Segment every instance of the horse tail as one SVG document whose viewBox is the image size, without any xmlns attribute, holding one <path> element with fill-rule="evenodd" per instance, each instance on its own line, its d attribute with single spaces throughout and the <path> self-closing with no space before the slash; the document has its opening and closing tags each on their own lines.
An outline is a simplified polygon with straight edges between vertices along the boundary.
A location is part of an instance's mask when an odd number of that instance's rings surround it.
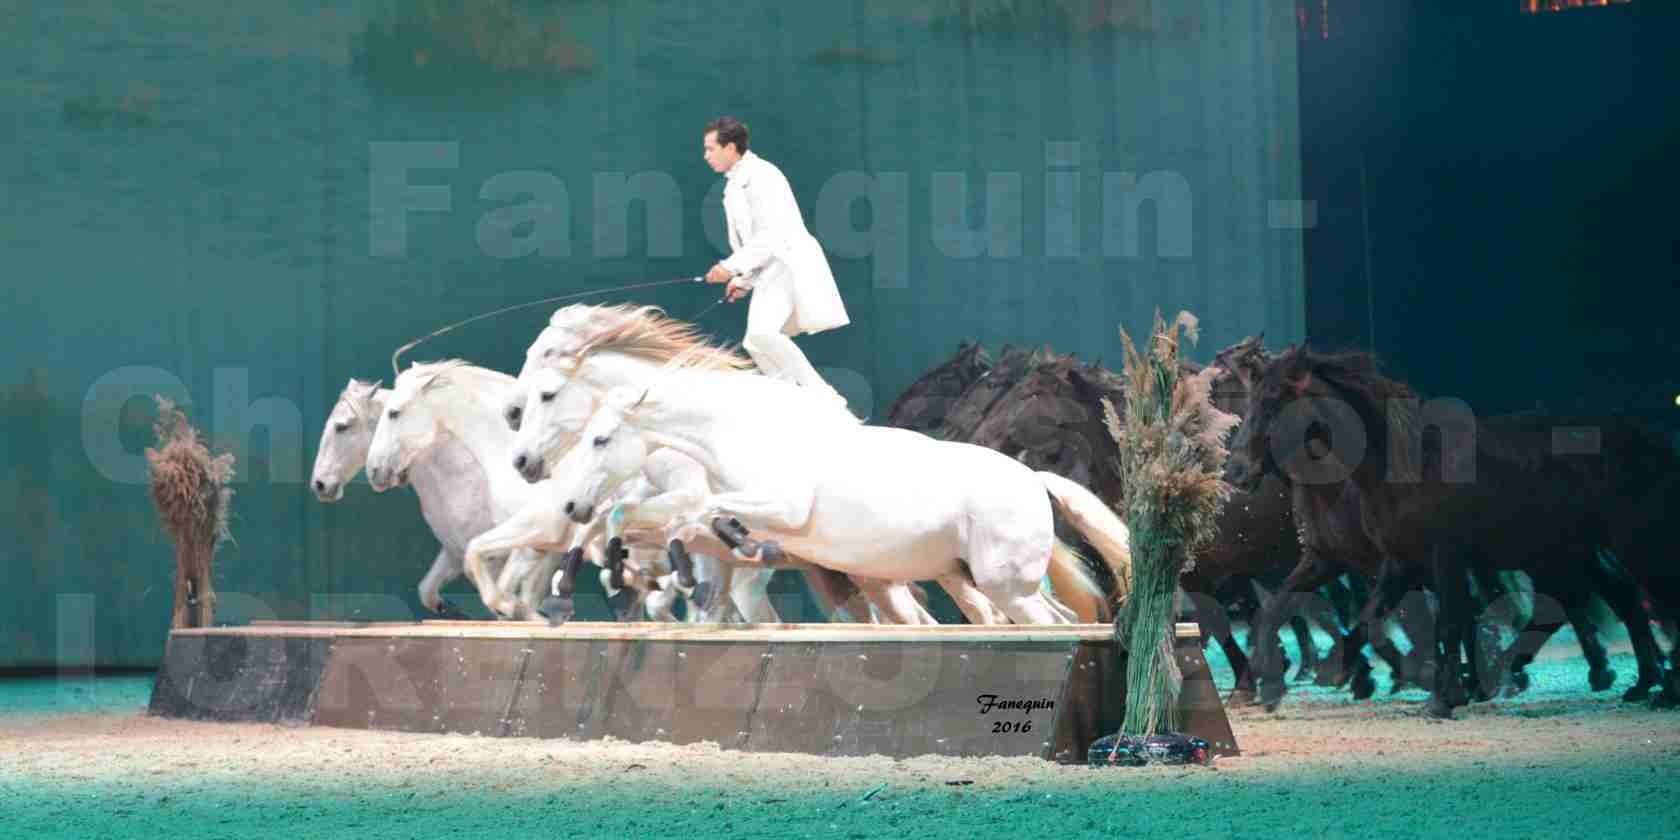
<svg viewBox="0 0 1680 840">
<path fill-rule="evenodd" d="M 1047 573 L 1056 599 L 1069 608 L 1081 623 L 1105 623 L 1111 619 L 1107 605 L 1107 597 L 1096 577 L 1086 565 L 1085 559 L 1077 550 L 1059 539 L 1053 541 L 1051 558 Z"/>
<path fill-rule="evenodd" d="M 1100 556 L 1113 577 L 1113 590 L 1105 592 L 1079 555 L 1058 540 L 1052 550 L 1050 568 L 1051 581 L 1058 594 L 1086 623 L 1103 623 L 1113 618 L 1110 606 L 1123 602 L 1130 595 L 1132 580 L 1129 531 L 1117 515 L 1093 493 L 1077 483 L 1051 472 L 1039 471 L 1038 475 L 1058 512 Z"/>
</svg>

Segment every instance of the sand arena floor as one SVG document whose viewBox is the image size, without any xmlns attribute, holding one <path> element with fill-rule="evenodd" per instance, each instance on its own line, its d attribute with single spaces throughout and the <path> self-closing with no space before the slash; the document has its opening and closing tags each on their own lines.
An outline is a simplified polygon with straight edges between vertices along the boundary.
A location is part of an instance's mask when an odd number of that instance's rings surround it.
<svg viewBox="0 0 1680 840">
<path fill-rule="evenodd" d="M 1292 693 L 1278 714 L 1233 708 L 1233 724 L 1245 755 L 1207 768 L 1089 769 L 1026 759 L 825 759 L 812 756 L 729 752 L 710 746 L 571 742 L 166 721 L 144 716 L 150 678 L 0 680 L 0 837 L 451 837 L 861 837 L 1370 836 L 1641 838 L 1680 836 L 1680 714 L 1617 702 L 1636 670 L 1625 644 L 1612 648 L 1620 679 L 1612 691 L 1591 694 L 1572 638 L 1565 632 L 1544 651 L 1527 695 L 1461 710 L 1455 722 L 1421 718 L 1422 692 L 1412 690 L 1357 703 L 1342 692 L 1306 687 Z M 1213 655 L 1216 677 L 1228 684 L 1230 671 Z"/>
</svg>

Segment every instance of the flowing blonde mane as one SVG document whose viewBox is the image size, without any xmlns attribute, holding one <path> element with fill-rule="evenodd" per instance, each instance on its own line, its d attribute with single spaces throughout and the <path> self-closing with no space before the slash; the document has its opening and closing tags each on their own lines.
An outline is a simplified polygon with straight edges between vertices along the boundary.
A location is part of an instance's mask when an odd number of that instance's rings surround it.
<svg viewBox="0 0 1680 840">
<path fill-rule="evenodd" d="M 740 371 L 754 369 L 752 361 L 732 347 L 713 345 L 694 324 L 666 317 L 660 308 L 650 306 L 619 305 L 594 307 L 594 320 L 605 321 L 605 326 L 584 340 L 576 355 L 579 359 L 593 352 L 611 351 L 678 368 L 723 371 Z M 556 313 L 551 323 L 560 319 L 562 311 Z M 565 320 L 572 323 L 573 314 Z"/>
</svg>

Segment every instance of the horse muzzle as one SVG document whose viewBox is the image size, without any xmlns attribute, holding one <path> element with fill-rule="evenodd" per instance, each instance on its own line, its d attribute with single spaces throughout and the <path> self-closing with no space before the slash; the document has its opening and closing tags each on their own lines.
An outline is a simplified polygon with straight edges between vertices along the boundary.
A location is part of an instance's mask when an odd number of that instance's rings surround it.
<svg viewBox="0 0 1680 840">
<path fill-rule="evenodd" d="M 513 460 L 513 468 L 529 483 L 537 483 L 545 478 L 546 469 L 544 460 L 540 458 L 534 458 L 525 453 L 518 453 Z"/>
<path fill-rule="evenodd" d="M 575 523 L 586 524 L 592 520 L 595 509 L 593 504 L 579 504 L 574 501 L 568 501 L 564 508 L 565 512 Z"/>
</svg>

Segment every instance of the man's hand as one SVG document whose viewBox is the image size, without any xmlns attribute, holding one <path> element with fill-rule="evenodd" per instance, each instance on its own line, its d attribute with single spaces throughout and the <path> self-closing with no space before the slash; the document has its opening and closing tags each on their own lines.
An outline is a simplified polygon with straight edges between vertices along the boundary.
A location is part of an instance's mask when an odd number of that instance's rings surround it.
<svg viewBox="0 0 1680 840">
<path fill-rule="evenodd" d="M 707 273 L 704 278 L 708 284 L 719 284 L 729 282 L 733 276 L 733 272 L 720 263 L 713 266 Z"/>
<path fill-rule="evenodd" d="M 741 285 L 732 279 L 726 289 L 726 300 L 732 303 L 746 296 L 750 293 L 751 289 Z"/>
</svg>

